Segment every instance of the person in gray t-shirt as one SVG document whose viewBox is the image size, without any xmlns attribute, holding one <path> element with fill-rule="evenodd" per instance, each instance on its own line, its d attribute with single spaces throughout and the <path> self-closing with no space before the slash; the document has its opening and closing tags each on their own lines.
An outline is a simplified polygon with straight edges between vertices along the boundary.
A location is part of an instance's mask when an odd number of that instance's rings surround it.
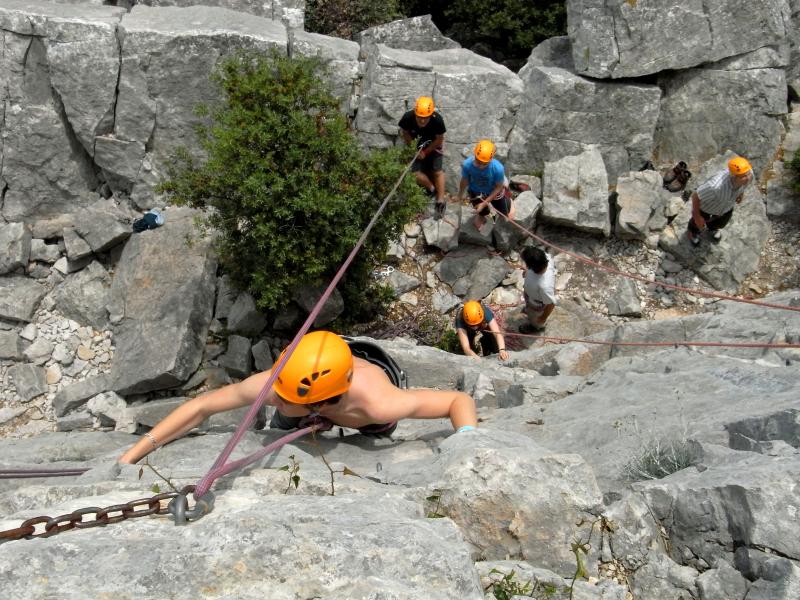
<svg viewBox="0 0 800 600">
<path fill-rule="evenodd" d="M 742 201 L 745 188 L 753 179 L 753 174 L 751 165 L 745 158 L 737 156 L 728 161 L 728 169 L 720 172 L 699 186 L 691 196 L 692 208 L 692 215 L 688 223 L 687 236 L 694 247 L 699 245 L 701 232 L 707 229 L 712 234 L 712 240 L 716 242 L 720 240 L 722 236 L 721 230 L 727 225 L 732 216 L 735 205 Z"/>
</svg>

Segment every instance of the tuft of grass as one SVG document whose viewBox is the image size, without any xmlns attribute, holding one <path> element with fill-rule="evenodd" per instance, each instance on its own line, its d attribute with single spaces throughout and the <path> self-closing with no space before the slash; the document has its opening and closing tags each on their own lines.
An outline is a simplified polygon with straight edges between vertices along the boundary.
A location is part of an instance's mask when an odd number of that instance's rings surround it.
<svg viewBox="0 0 800 600">
<path fill-rule="evenodd" d="M 654 438 L 646 442 L 640 453 L 626 464 L 623 468 L 623 474 L 628 480 L 635 481 L 660 479 L 669 475 L 696 464 L 697 458 L 694 446 L 684 438 Z"/>
<path fill-rule="evenodd" d="M 511 600 L 515 597 L 520 596 L 527 596 L 532 597 L 533 587 L 531 582 L 520 582 L 515 579 L 515 571 L 511 570 L 508 574 L 496 569 L 490 571 L 491 582 L 485 591 L 491 591 L 496 600 Z"/>
</svg>

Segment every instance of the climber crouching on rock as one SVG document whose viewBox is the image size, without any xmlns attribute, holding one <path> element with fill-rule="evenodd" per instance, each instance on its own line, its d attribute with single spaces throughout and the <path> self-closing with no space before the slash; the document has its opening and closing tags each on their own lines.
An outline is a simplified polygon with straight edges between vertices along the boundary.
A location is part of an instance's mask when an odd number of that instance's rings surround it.
<svg viewBox="0 0 800 600">
<path fill-rule="evenodd" d="M 400 419 L 429 419 L 449 417 L 454 428 L 459 433 L 475 429 L 477 421 L 474 399 L 462 392 L 427 389 L 401 389 L 392 383 L 383 368 L 352 354 L 350 347 L 340 336 L 327 331 L 317 331 L 305 335 L 287 361 L 264 402 L 277 408 L 270 428 L 295 429 L 307 418 L 322 417 L 339 426 L 357 429 L 365 434 L 390 434 Z M 133 464 L 157 448 L 184 435 L 214 414 L 250 405 L 255 401 L 271 374 L 269 370 L 188 401 L 173 411 L 119 458 L 120 463 Z"/>
<path fill-rule="evenodd" d="M 745 188 L 754 179 L 751 165 L 744 157 L 736 156 L 728 161 L 728 168 L 720 172 L 699 186 L 691 196 L 692 214 L 689 220 L 687 230 L 687 237 L 693 247 L 699 246 L 701 233 L 707 230 L 711 237 L 712 242 L 719 242 L 722 238 L 722 230 L 731 220 L 735 206 L 742 202 Z"/>
<path fill-rule="evenodd" d="M 435 198 L 437 214 L 443 214 L 445 210 L 445 175 L 443 169 L 443 149 L 446 127 L 440 112 L 436 111 L 433 99 L 427 96 L 417 98 L 414 109 L 405 112 L 398 124 L 401 135 L 406 144 L 416 143 L 418 154 L 416 159 L 412 165 L 412 170 L 415 174 L 417 183 L 423 188 L 428 195 Z"/>
<path fill-rule="evenodd" d="M 480 341 L 481 349 L 484 355 L 498 354 L 501 360 L 508 360 L 509 356 L 505 344 L 505 340 L 490 308 L 475 300 L 466 302 L 456 315 L 455 322 L 455 328 L 463 353 L 474 358 L 480 358 L 474 348 L 478 332 L 482 333 Z"/>
<path fill-rule="evenodd" d="M 479 140 L 474 149 L 473 156 L 463 160 L 457 200 L 461 201 L 466 190 L 469 200 L 476 212 L 473 222 L 474 227 L 478 230 L 484 225 L 486 218 L 490 213 L 490 204 L 495 210 L 513 220 L 515 213 L 515 209 L 504 167 L 501 162 L 494 158 L 496 146 L 490 139 Z"/>
</svg>

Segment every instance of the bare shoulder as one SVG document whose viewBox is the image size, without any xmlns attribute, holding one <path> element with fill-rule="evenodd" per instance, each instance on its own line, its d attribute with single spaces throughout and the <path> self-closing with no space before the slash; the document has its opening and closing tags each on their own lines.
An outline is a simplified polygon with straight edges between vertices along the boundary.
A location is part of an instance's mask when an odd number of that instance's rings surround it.
<svg viewBox="0 0 800 600">
<path fill-rule="evenodd" d="M 252 403 L 256 399 L 263 389 L 271 374 L 271 370 L 268 370 L 254 374 L 238 383 L 233 385 L 237 388 L 235 393 L 238 397 L 241 405 L 246 405 Z M 270 394 L 267 398 L 267 403 L 271 404 L 272 390 L 270 390 Z"/>
<path fill-rule="evenodd" d="M 395 386 L 381 368 L 359 359 L 355 359 L 353 381 L 347 397 L 356 405 L 374 422 L 389 422 L 407 418 L 436 418 L 448 416 L 451 404 L 460 393 L 449 390 L 435 390 L 427 388 L 402 389 Z"/>
</svg>

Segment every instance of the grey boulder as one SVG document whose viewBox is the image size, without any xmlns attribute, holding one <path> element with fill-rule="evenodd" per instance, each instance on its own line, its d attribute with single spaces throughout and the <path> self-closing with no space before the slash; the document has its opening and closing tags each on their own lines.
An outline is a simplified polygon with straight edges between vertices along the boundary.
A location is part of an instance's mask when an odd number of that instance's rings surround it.
<svg viewBox="0 0 800 600">
<path fill-rule="evenodd" d="M 691 0 L 677 4 L 665 3 L 654 4 L 633 2 L 607 3 L 602 0 L 567 0 L 568 32 L 573 47 L 572 54 L 577 72 L 596 78 L 634 77 L 690 67 L 718 60 L 782 42 L 787 34 L 785 3 L 780 0 L 769 0 L 756 4 L 742 4 L 732 0 L 723 0 L 713 3 Z"/>
<path fill-rule="evenodd" d="M 0 278 L 0 318 L 9 319 L 19 321 L 30 322 L 39 303 L 47 292 L 47 288 L 33 280 L 26 277 L 16 276 Z"/>
<path fill-rule="evenodd" d="M 755 64 L 744 57 L 739 61 L 733 59 L 665 75 L 659 79 L 665 91 L 661 106 L 655 138 L 654 152 L 665 162 L 672 164 L 680 160 L 695 164 L 711 159 L 724 148 L 735 148 L 738 153 L 750 159 L 757 174 L 772 162 L 781 140 L 783 129 L 780 118 L 787 113 L 787 89 L 784 71 L 780 62 L 769 59 L 775 55 L 765 51 L 755 53 Z M 692 182 L 695 187 L 701 182 L 696 173 Z"/>
<path fill-rule="evenodd" d="M 169 218 L 163 227 L 132 237 L 125 246 L 112 284 L 110 313 L 113 321 L 118 323 L 115 334 L 116 349 L 111 370 L 114 390 L 122 395 L 172 387 L 188 379 L 200 363 L 210 321 L 212 317 L 217 260 L 212 251 L 210 237 L 197 237 L 193 222 L 194 211 L 187 209 L 169 210 Z M 190 246 L 184 241 L 189 234 L 194 234 L 194 243 Z"/>
<path fill-rule="evenodd" d="M 656 171 L 639 171 L 620 176 L 617 181 L 616 192 L 616 206 L 617 210 L 616 223 L 614 232 L 616 236 L 625 239 L 636 239 L 645 240 L 650 235 L 662 231 L 667 224 L 666 210 L 674 196 L 664 189 L 662 175 Z"/>
<path fill-rule="evenodd" d="M 98 330 L 105 329 L 108 325 L 108 311 L 107 307 L 110 297 L 111 278 L 103 266 L 98 261 L 92 261 L 86 268 L 72 275 L 68 275 L 66 279 L 53 293 L 53 299 L 61 314 L 82 324 L 87 324 Z"/>
<path fill-rule="evenodd" d="M 31 234 L 28 228 L 22 223 L 6 223 L 0 226 L 0 275 L 12 272 L 20 268 L 27 266 L 31 251 Z"/>
<path fill-rule="evenodd" d="M 541 216 L 545 221 L 607 236 L 610 232 L 610 220 L 608 198 L 608 181 L 602 155 L 597 148 L 590 148 L 578 155 L 565 157 L 559 160 L 545 164 L 544 184 Z"/>
<path fill-rule="evenodd" d="M 516 123 L 508 139 L 510 146 L 507 167 L 511 172 L 529 173 L 534 169 L 542 170 L 547 162 L 552 162 L 567 156 L 580 154 L 590 145 L 596 146 L 602 155 L 609 181 L 612 185 L 618 176 L 638 168 L 652 156 L 655 131 L 660 109 L 661 91 L 657 86 L 648 84 L 599 81 L 582 77 L 562 68 L 535 66 L 529 63 L 519 73 L 524 84 L 523 99 L 518 110 Z"/>
</svg>

